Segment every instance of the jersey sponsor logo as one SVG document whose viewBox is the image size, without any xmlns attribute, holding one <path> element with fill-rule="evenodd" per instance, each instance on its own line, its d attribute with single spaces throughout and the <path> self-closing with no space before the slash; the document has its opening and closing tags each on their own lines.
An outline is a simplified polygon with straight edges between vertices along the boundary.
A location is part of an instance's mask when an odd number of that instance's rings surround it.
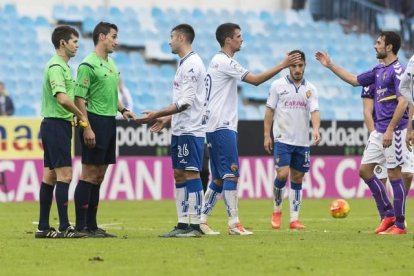
<svg viewBox="0 0 414 276">
<path fill-rule="evenodd" d="M 388 89 L 386 86 L 385 88 L 381 88 L 376 90 L 376 92 L 378 96 L 379 97 L 383 97 L 384 95 L 388 90 Z"/>
<path fill-rule="evenodd" d="M 306 108 L 307 106 L 307 102 L 305 101 L 297 101 L 293 100 L 291 101 L 286 101 L 284 105 L 287 108 L 295 109 L 296 108 Z"/>
</svg>

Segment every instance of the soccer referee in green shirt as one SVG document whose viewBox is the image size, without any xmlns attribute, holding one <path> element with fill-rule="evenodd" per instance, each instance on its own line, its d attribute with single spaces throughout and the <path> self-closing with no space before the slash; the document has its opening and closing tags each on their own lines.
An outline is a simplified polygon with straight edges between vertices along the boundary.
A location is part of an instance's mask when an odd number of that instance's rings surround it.
<svg viewBox="0 0 414 276">
<path fill-rule="evenodd" d="M 125 119 L 136 119 L 135 114 L 125 108 L 118 100 L 118 92 L 119 72 L 114 62 L 109 56 L 118 45 L 118 29 L 115 24 L 100 22 L 93 31 L 93 39 L 95 47 L 95 51 L 88 55 L 79 66 L 77 74 L 77 85 L 75 95 L 75 102 L 78 107 L 88 118 L 89 126 L 80 132 L 82 148 L 82 173 L 75 191 L 76 221 L 76 230 L 87 234 L 91 237 L 117 237 L 98 227 L 96 218 L 98 209 L 100 185 L 104 178 L 108 165 L 116 163 L 116 121 L 115 117 L 118 111 L 122 114 Z"/>
<path fill-rule="evenodd" d="M 69 223 L 67 210 L 68 206 L 68 194 L 69 184 L 72 178 L 72 164 L 71 149 L 72 127 L 71 123 L 74 114 L 85 124 L 87 124 L 87 119 L 79 109 L 74 105 L 74 92 L 75 82 L 72 77 L 71 70 L 67 64 L 70 58 L 75 56 L 78 46 L 78 40 L 79 34 L 75 29 L 69 26 L 60 26 L 53 31 L 51 39 L 57 53 L 49 60 L 45 67 L 43 83 L 43 90 L 41 114 L 44 118 L 41 124 L 41 134 L 44 151 L 44 172 L 39 194 L 40 214 L 38 229 L 35 234 L 35 238 L 75 238 L 86 237 L 85 233 L 81 233 L 75 230 Z M 49 217 L 53 196 L 53 190 L 56 185 L 56 201 L 59 217 L 59 230 L 57 231 L 49 225 Z"/>
</svg>

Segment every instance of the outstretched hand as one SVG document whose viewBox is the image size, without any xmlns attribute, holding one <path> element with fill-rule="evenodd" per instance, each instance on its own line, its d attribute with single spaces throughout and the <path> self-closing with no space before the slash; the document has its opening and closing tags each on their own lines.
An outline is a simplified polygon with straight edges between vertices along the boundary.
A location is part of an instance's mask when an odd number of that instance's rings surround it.
<svg viewBox="0 0 414 276">
<path fill-rule="evenodd" d="M 315 53 L 315 57 L 323 66 L 328 67 L 332 64 L 332 61 L 330 57 L 327 52 L 321 52 L 319 51 Z"/>
<path fill-rule="evenodd" d="M 132 112 L 128 110 L 129 111 L 126 111 L 122 114 L 124 119 L 127 120 L 131 119 L 136 120 L 139 118 Z"/>
<path fill-rule="evenodd" d="M 140 114 L 144 114 L 145 116 L 141 118 L 136 118 L 136 121 L 141 124 L 145 124 L 152 123 L 155 119 L 155 112 L 151 111 L 144 111 Z"/>
<path fill-rule="evenodd" d="M 287 54 L 282 62 L 283 67 L 286 68 L 293 64 L 297 63 L 301 61 L 301 55 L 298 53 L 294 53 L 296 54 L 290 54 L 292 55 Z"/>
<path fill-rule="evenodd" d="M 158 118 L 156 119 L 154 124 L 151 126 L 150 131 L 152 132 L 159 133 L 163 128 L 167 126 L 169 122 L 168 118 L 162 117 L 164 118 Z"/>
</svg>

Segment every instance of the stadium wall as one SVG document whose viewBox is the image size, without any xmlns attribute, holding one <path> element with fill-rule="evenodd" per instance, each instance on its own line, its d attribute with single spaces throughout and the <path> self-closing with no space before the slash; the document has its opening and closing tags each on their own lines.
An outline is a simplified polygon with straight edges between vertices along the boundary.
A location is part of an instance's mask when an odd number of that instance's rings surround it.
<svg viewBox="0 0 414 276">
<path fill-rule="evenodd" d="M 100 197 L 104 200 L 161 200 L 174 198 L 174 183 L 170 157 L 119 157 L 116 164 L 110 166 L 101 187 Z M 367 185 L 357 176 L 361 157 L 347 157 L 335 156 L 329 157 L 313 156 L 309 173 L 304 176 L 303 190 L 305 198 L 362 198 L 371 196 Z M 4 173 L 7 180 L 7 186 L 0 185 L 0 202 L 37 201 L 42 177 L 43 163 L 42 159 L 20 159 L 16 160 L 0 160 L 0 172 Z M 246 199 L 261 199 L 272 198 L 273 180 L 275 176 L 272 157 L 240 157 L 240 175 L 238 192 L 240 197 Z M 80 176 L 82 164 L 80 158 L 75 158 L 73 162 L 73 175 L 68 198 L 73 199 L 74 191 Z M 414 196 L 414 186 L 410 191 L 409 195 Z M 288 188 L 284 196 L 288 197 Z"/>
<path fill-rule="evenodd" d="M 118 141 L 125 140 L 120 152 L 136 152 L 127 156 L 121 153 L 115 165 L 110 166 L 104 180 L 101 190 L 101 198 L 105 200 L 153 200 L 172 199 L 174 195 L 173 172 L 170 159 L 165 151 L 157 151 L 158 146 L 164 149 L 169 147 L 169 134 L 167 130 L 163 137 L 136 140 L 123 138 L 118 130 Z M 39 134 L 40 119 L 26 118 L 3 118 L 0 123 L 0 180 L 0 202 L 17 201 L 37 201 L 42 178 L 43 162 L 43 153 L 41 141 Z M 358 170 L 361 157 L 359 155 L 347 156 L 340 154 L 331 156 L 318 154 L 311 157 L 311 165 L 309 173 L 305 177 L 303 185 L 304 197 L 309 198 L 357 198 L 368 197 L 370 193 L 366 184 L 358 177 Z M 272 156 L 265 156 L 262 149 L 256 156 L 241 156 L 239 169 L 240 173 L 239 188 L 238 192 L 241 198 L 253 198 L 262 199 L 271 197 L 275 173 Z M 365 137 L 358 128 L 354 129 L 349 122 L 330 122 L 326 131 L 328 137 L 333 137 L 326 146 L 326 153 L 331 152 L 330 148 L 337 150 L 344 147 L 336 143 L 341 141 L 347 141 L 348 146 L 358 146 L 359 140 L 354 137 Z M 81 161 L 77 156 L 73 161 L 73 176 L 70 188 L 70 199 L 73 199 L 73 193 L 81 173 Z M 247 147 L 258 143 L 262 147 L 261 134 L 257 135 L 257 127 L 251 127 L 252 122 L 248 122 L 247 129 L 256 129 L 256 134 L 247 135 L 242 127 L 240 137 L 249 137 L 250 142 L 239 148 Z M 133 132 L 134 128 L 125 128 L 125 122 L 119 121 L 120 129 L 130 129 L 122 135 L 147 137 L 145 128 L 135 127 L 138 132 Z M 260 139 L 255 143 L 251 142 L 253 137 Z M 414 195 L 414 185 L 410 195 Z M 343 136 L 333 135 L 342 132 Z M 347 139 L 336 139 L 341 136 Z M 142 144 L 135 144 L 139 140 Z M 256 120 L 256 124 L 262 123 Z M 348 125 L 347 129 L 342 127 Z"/>
</svg>

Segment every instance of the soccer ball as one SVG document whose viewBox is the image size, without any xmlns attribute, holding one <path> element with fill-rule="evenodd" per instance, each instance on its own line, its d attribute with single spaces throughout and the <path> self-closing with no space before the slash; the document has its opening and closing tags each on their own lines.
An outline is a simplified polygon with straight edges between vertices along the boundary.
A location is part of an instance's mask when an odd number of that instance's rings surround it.
<svg viewBox="0 0 414 276">
<path fill-rule="evenodd" d="M 348 203 L 348 202 L 343 199 L 337 199 L 331 202 L 330 208 L 331 214 L 333 218 L 346 218 L 350 211 L 350 207 Z"/>
</svg>

